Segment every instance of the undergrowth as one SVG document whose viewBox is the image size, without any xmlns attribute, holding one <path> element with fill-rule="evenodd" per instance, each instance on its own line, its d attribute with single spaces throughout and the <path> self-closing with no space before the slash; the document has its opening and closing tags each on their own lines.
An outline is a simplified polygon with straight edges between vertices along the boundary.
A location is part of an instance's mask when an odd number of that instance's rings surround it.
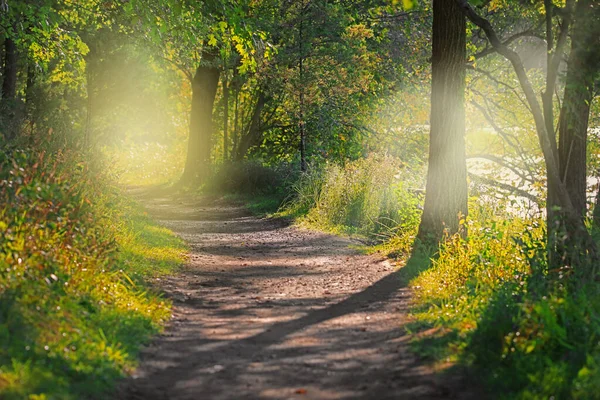
<svg viewBox="0 0 600 400">
<path fill-rule="evenodd" d="M 545 258 L 543 221 L 485 215 L 472 206 L 468 238 L 454 237 L 442 245 L 433 260 L 409 283 L 414 290 L 413 324 L 411 328 L 416 334 L 414 344 L 417 351 L 435 361 L 456 361 L 471 367 L 484 382 L 492 397 L 504 399 L 600 399 L 600 293 L 596 282 L 585 281 L 579 273 L 571 269 L 549 270 Z"/>
<path fill-rule="evenodd" d="M 321 229 L 337 233 L 357 234 L 379 243 L 401 237 L 404 242 L 411 241 L 416 233 L 421 212 L 419 208 L 421 200 L 416 191 L 420 186 L 419 175 L 409 170 L 404 171 L 400 169 L 400 162 L 392 157 L 378 156 L 371 156 L 367 158 L 349 162 L 344 166 L 329 164 L 324 169 L 311 171 L 303 175 L 293 187 L 293 197 L 283 208 L 280 215 L 296 217 L 302 222 Z"/>
<path fill-rule="evenodd" d="M 123 200 L 117 189 L 109 184 L 104 174 L 94 171 L 71 154 L 64 152 L 50 155 L 34 150 L 0 153 L 0 247 L 0 376 L 0 399 L 60 399 L 105 398 L 117 379 L 134 367 L 139 346 L 159 331 L 170 315 L 170 303 L 146 288 L 149 281 L 159 275 L 175 271 L 184 261 L 184 244 L 168 231 L 155 225 L 134 203 Z"/>
<path fill-rule="evenodd" d="M 269 215 L 274 214 L 288 197 L 291 185 L 297 180 L 299 174 L 294 166 L 288 163 L 281 163 L 275 166 L 266 166 L 256 161 L 245 160 L 238 162 L 227 162 L 215 167 L 208 179 L 201 188 L 201 192 L 206 195 L 212 195 L 223 196 L 232 201 L 245 204 L 252 213 L 258 215 Z"/>
</svg>

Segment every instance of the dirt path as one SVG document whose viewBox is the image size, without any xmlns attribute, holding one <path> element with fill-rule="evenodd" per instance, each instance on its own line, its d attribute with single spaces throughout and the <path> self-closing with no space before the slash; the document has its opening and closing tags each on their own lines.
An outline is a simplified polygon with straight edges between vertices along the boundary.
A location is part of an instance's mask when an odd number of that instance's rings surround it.
<svg viewBox="0 0 600 400">
<path fill-rule="evenodd" d="M 460 389 L 465 385 L 458 380 L 441 380 L 428 368 L 421 365 L 407 349 L 408 338 L 403 329 L 409 293 L 401 284 L 392 265 L 378 257 L 361 255 L 349 247 L 352 243 L 346 239 L 287 226 L 284 221 L 253 218 L 244 208 L 205 200 L 177 200 L 162 198 L 146 202 L 149 212 L 188 242 L 191 248 L 190 262 L 182 274 L 162 281 L 160 286 L 174 302 L 174 317 L 166 332 L 143 351 L 141 367 L 124 386 L 122 399 L 398 399 L 422 399 L 473 398 Z"/>
</svg>

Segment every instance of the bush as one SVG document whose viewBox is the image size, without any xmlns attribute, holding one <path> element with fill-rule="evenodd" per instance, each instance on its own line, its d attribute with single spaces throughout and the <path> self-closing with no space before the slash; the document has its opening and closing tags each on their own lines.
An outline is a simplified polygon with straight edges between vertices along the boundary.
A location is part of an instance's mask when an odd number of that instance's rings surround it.
<svg viewBox="0 0 600 400">
<path fill-rule="evenodd" d="M 415 178 L 409 179 L 410 173 L 403 174 L 404 180 L 401 179 L 399 161 L 390 157 L 380 156 L 371 156 L 365 159 L 349 162 L 343 167 L 332 163 L 323 170 L 312 171 L 304 175 L 294 186 L 294 197 L 285 205 L 284 214 L 293 215 L 305 215 L 305 221 L 322 228 L 349 233 L 357 233 L 379 241 L 387 239 L 402 232 L 415 231 L 419 221 L 420 213 L 419 206 L 420 200 L 413 190 L 419 184 Z"/>
<path fill-rule="evenodd" d="M 273 167 L 268 167 L 263 165 L 257 161 L 243 161 L 239 162 L 225 163 L 216 167 L 216 168 L 206 183 L 204 190 L 210 193 L 249 195 L 281 195 L 289 184 L 297 175 L 292 166 L 288 164 L 283 163 Z"/>
<path fill-rule="evenodd" d="M 0 375 L 0 395 L 3 399 L 42 398 L 78 399 L 84 397 L 103 398 L 116 379 L 135 366 L 135 357 L 140 344 L 156 333 L 170 316 L 170 304 L 143 287 L 146 279 L 155 275 L 154 264 L 163 273 L 177 269 L 183 262 L 183 244 L 169 233 L 154 225 L 131 203 L 121 201 L 117 189 L 107 183 L 105 174 L 93 171 L 71 154 L 61 153 L 51 155 L 29 150 L 0 154 L 0 230 L 4 233 L 0 238 Z M 140 233 L 161 236 L 155 243 L 149 243 Z"/>
</svg>

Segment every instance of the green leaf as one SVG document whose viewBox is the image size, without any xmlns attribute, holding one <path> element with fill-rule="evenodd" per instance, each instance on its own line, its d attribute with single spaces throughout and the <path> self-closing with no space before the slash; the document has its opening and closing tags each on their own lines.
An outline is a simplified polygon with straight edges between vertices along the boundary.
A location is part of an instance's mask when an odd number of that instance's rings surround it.
<svg viewBox="0 0 600 400">
<path fill-rule="evenodd" d="M 217 40 L 215 36 L 212 34 L 209 35 L 208 45 L 211 46 L 215 46 L 217 44 Z"/>
</svg>

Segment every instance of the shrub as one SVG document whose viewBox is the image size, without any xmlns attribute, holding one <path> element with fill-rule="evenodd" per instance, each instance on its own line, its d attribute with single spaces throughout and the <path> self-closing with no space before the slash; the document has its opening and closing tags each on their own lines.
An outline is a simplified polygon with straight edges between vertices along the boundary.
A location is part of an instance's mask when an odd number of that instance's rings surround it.
<svg viewBox="0 0 600 400">
<path fill-rule="evenodd" d="M 418 224 L 420 213 L 419 207 L 420 200 L 413 190 L 419 180 L 409 179 L 410 173 L 403 174 L 404 180 L 400 179 L 399 161 L 390 157 L 380 156 L 371 156 L 365 159 L 349 162 L 344 166 L 330 164 L 323 170 L 318 170 L 307 173 L 294 186 L 294 197 L 285 205 L 284 214 L 299 215 L 306 214 L 305 221 L 326 229 L 348 233 L 357 233 L 381 241 L 402 232 L 415 230 Z"/>
<path fill-rule="evenodd" d="M 211 176 L 206 183 L 204 190 L 210 193 L 223 193 L 245 195 L 280 195 L 297 174 L 292 167 L 288 164 L 283 163 L 273 167 L 268 167 L 263 165 L 257 161 L 242 161 L 240 162 L 225 163 L 216 167 Z"/>
</svg>

